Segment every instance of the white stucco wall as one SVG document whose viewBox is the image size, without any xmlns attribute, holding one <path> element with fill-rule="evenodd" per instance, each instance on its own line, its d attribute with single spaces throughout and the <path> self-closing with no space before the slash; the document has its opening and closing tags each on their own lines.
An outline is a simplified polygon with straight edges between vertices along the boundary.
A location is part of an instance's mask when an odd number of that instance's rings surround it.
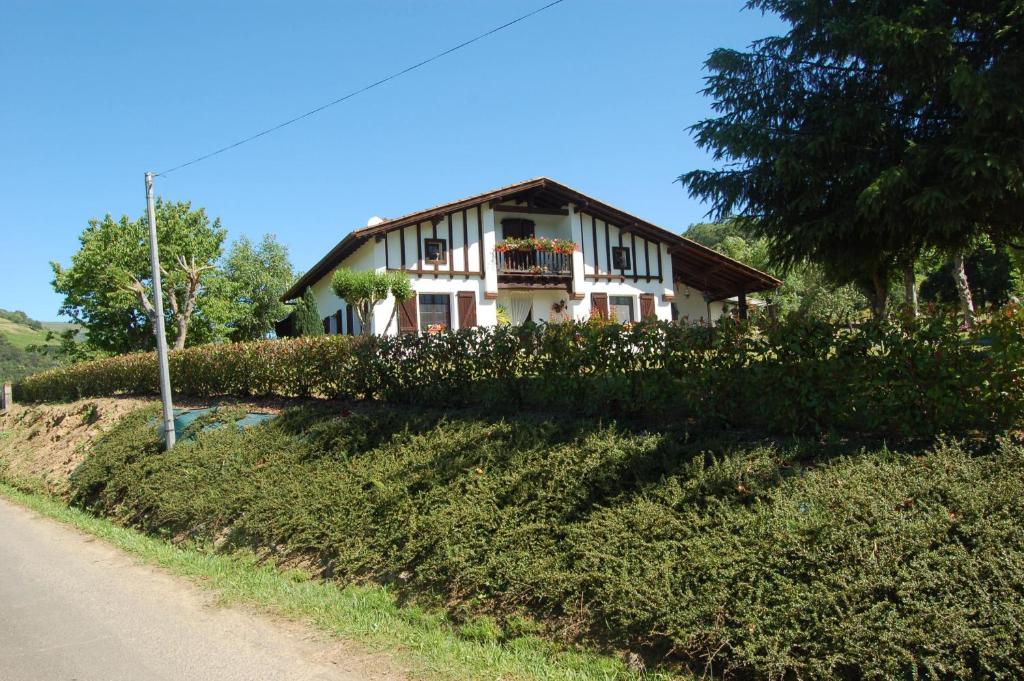
<svg viewBox="0 0 1024 681">
<path fill-rule="evenodd" d="M 722 316 L 723 306 L 722 301 L 705 302 L 704 295 L 702 291 L 678 283 L 675 288 L 675 302 L 679 316 L 679 321 L 687 321 L 691 323 L 710 322 L 715 322 Z"/>
</svg>

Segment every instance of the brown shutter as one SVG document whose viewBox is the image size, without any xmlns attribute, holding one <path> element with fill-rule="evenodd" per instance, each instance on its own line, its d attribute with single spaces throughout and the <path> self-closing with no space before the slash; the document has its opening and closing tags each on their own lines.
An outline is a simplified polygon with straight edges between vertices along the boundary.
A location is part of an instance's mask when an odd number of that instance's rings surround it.
<svg viewBox="0 0 1024 681">
<path fill-rule="evenodd" d="M 655 297 L 651 294 L 642 294 L 640 297 L 640 317 L 642 321 L 651 320 L 656 318 L 655 305 Z"/>
<path fill-rule="evenodd" d="M 334 316 L 335 316 L 335 321 L 336 327 L 335 332 L 338 336 L 343 333 L 343 323 L 342 310 L 338 309 Z"/>
<path fill-rule="evenodd" d="M 401 304 L 399 311 L 399 333 L 417 333 L 418 329 L 417 318 L 417 298 L 414 296 Z"/>
<path fill-rule="evenodd" d="M 459 329 L 474 327 L 477 325 L 476 299 L 475 293 L 470 291 L 457 292 Z"/>
<path fill-rule="evenodd" d="M 601 317 L 606 319 L 609 317 L 608 298 L 607 293 L 598 293 L 596 292 L 591 294 L 592 306 L 593 310 L 597 310 L 597 312 Z"/>
<path fill-rule="evenodd" d="M 323 328 L 325 334 L 329 334 L 329 329 L 330 317 L 326 317 L 322 319 Z"/>
<path fill-rule="evenodd" d="M 347 335 L 354 335 L 354 315 L 352 306 L 346 303 L 346 331 Z"/>
</svg>

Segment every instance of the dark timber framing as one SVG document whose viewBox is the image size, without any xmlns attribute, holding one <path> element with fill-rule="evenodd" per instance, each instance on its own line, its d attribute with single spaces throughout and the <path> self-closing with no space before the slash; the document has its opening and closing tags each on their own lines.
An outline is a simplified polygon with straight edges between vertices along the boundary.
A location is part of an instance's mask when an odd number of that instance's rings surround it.
<svg viewBox="0 0 1024 681">
<path fill-rule="evenodd" d="M 496 212 L 506 212 L 528 214 L 539 214 L 546 215 L 567 216 L 570 212 L 566 209 L 544 208 L 529 206 L 503 205 L 493 205 L 492 209 Z"/>
<path fill-rule="evenodd" d="M 461 212 L 463 232 L 463 270 L 468 270 L 469 268 L 468 231 L 467 214 L 465 207 Z M 466 277 L 468 280 L 468 275 Z"/>
<path fill-rule="evenodd" d="M 406 258 L 405 235 L 405 227 L 403 226 L 399 231 L 400 247 L 401 269 L 406 269 Z"/>
<path fill-rule="evenodd" d="M 424 241 L 422 223 L 416 223 L 417 261 L 414 267 L 407 266 L 406 255 L 406 226 L 401 226 L 387 232 L 383 236 L 385 252 L 385 266 L 388 271 L 401 271 L 411 275 L 430 276 L 436 279 L 441 276 L 460 277 L 467 279 L 471 277 L 485 278 L 485 272 L 481 269 L 471 268 L 469 262 L 470 248 L 468 211 L 474 207 L 477 212 L 478 228 L 481 262 L 483 262 L 483 232 L 481 206 L 470 206 L 448 214 L 443 218 L 447 223 L 446 261 L 437 263 L 424 261 L 423 246 Z M 455 233 L 454 218 L 455 214 L 460 214 L 462 219 L 462 238 L 463 266 L 457 270 L 453 259 L 456 248 L 454 242 Z M 392 267 L 389 251 L 389 237 L 392 233 L 396 234 L 399 240 L 401 263 L 399 267 Z M 437 227 L 440 220 L 432 220 L 431 224 L 430 239 L 438 239 Z M 445 269 L 440 268 L 441 263 L 447 265 Z"/>
<path fill-rule="evenodd" d="M 630 234 L 631 242 L 631 261 L 633 273 L 633 281 L 636 282 L 638 281 L 637 265 L 636 248 L 636 242 L 635 233 L 631 232 Z"/>
<path fill-rule="evenodd" d="M 431 221 L 433 239 L 436 240 L 437 238 L 437 223 L 435 219 Z M 433 271 L 434 279 L 437 279 L 438 263 L 435 261 L 433 265 Z"/>
<path fill-rule="evenodd" d="M 450 213 L 448 216 L 448 241 L 446 245 L 447 253 L 447 263 L 449 272 L 454 269 L 454 253 L 453 230 L 453 219 L 454 213 Z"/>
<path fill-rule="evenodd" d="M 604 222 L 605 228 L 606 258 L 607 266 L 607 270 L 610 274 L 614 268 L 611 255 L 611 245 L 609 233 L 609 224 L 606 219 Z"/>
<path fill-rule="evenodd" d="M 422 244 L 421 223 L 417 222 L 416 227 L 417 251 L 417 257 L 416 268 L 421 269 L 423 264 L 422 259 Z"/>
<path fill-rule="evenodd" d="M 623 247 L 623 231 L 621 227 L 616 226 L 618 233 L 618 246 L 621 250 Z M 619 269 L 620 275 L 624 275 L 625 271 L 625 267 L 621 267 L 617 269 Z"/>
<path fill-rule="evenodd" d="M 643 241 L 644 245 L 645 253 L 645 272 L 650 276 L 650 267 L 649 248 L 650 244 L 646 238 L 641 237 Z"/>
<path fill-rule="evenodd" d="M 477 205 L 478 247 L 479 245 L 479 276 L 483 279 L 485 276 L 484 269 L 485 271 L 484 242 L 484 234 L 482 216 L 483 203 Z M 468 267 L 468 262 L 466 266 Z"/>
</svg>

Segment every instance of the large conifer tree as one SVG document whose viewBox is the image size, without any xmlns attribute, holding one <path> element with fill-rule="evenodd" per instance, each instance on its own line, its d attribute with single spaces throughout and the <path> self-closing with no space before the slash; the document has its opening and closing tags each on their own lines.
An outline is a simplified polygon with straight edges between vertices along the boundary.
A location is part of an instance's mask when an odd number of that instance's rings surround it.
<svg viewBox="0 0 1024 681">
<path fill-rule="evenodd" d="M 928 246 L 959 253 L 983 232 L 998 242 L 1016 241 L 1024 231 L 1024 3 L 1019 0 L 979 0 L 972 2 L 941 0 L 750 0 L 748 8 L 778 14 L 791 25 L 788 34 L 756 41 L 747 52 L 719 49 L 709 57 L 706 94 L 714 98 L 715 116 L 692 127 L 699 145 L 712 153 L 719 168 L 688 172 L 680 178 L 693 195 L 711 202 L 715 216 L 738 215 L 757 234 L 768 238 L 774 260 L 785 267 L 807 258 L 822 264 L 836 280 L 860 283 L 873 299 L 876 314 L 882 313 L 890 276 Z"/>
</svg>

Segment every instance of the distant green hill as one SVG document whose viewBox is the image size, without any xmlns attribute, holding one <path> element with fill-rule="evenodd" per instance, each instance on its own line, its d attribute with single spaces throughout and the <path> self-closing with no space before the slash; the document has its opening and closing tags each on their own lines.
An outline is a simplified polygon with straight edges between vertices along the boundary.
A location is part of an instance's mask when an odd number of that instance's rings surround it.
<svg viewBox="0 0 1024 681">
<path fill-rule="evenodd" d="M 0 381 L 15 381 L 29 374 L 56 366 L 59 362 L 56 352 L 58 345 L 57 341 L 47 341 L 47 333 L 52 330 L 58 333 L 74 326 L 64 323 L 43 323 L 32 319 L 20 311 L 9 311 L 0 309 Z M 31 345 L 45 348 L 43 352 L 27 350 Z"/>
</svg>

